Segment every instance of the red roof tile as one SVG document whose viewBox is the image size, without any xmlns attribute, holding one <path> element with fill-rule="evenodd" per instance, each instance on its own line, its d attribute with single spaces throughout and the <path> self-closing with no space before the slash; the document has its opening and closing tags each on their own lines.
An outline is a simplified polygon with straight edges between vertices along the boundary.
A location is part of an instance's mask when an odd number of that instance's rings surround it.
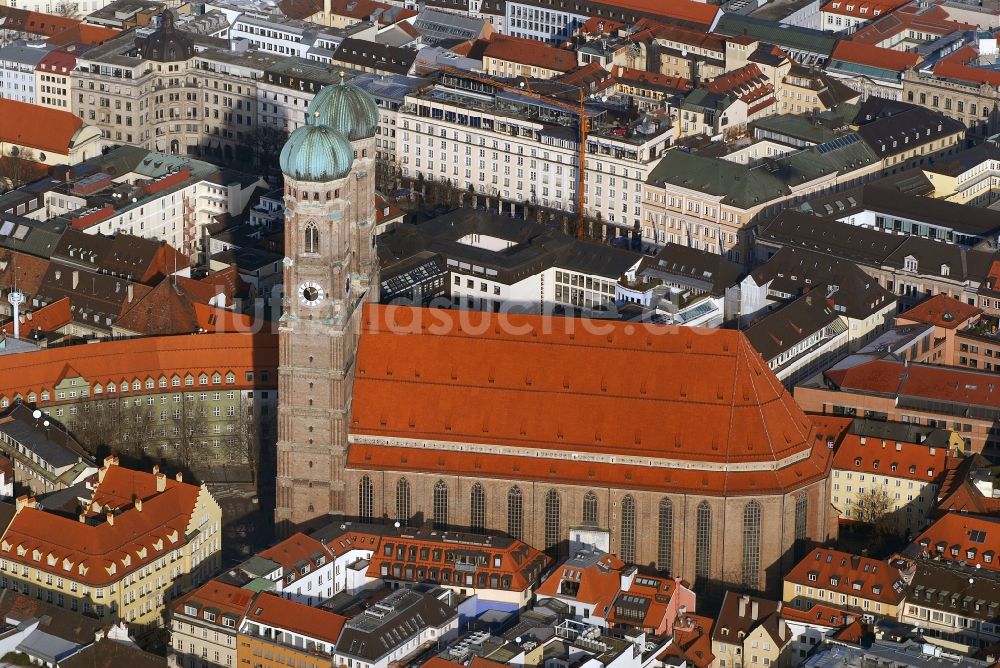
<svg viewBox="0 0 1000 668">
<path fill-rule="evenodd" d="M 313 607 L 268 593 L 262 593 L 256 600 L 246 618 L 251 621 L 280 629 L 284 629 L 326 642 L 336 643 L 347 620 L 346 618 L 323 608 Z"/>
<path fill-rule="evenodd" d="M 831 59 L 901 72 L 916 65 L 920 60 L 920 55 L 907 51 L 899 51 L 860 42 L 840 40 L 831 55 Z"/>
<path fill-rule="evenodd" d="M 675 625 L 672 631 L 672 642 L 658 658 L 663 659 L 672 656 L 686 660 L 696 668 L 708 668 L 714 661 L 714 655 L 711 642 L 712 630 L 715 620 L 709 617 L 687 613 L 683 624 L 679 622 Z"/>
<path fill-rule="evenodd" d="M 53 332 L 64 326 L 68 325 L 72 320 L 72 314 L 69 299 L 64 297 L 52 303 L 37 309 L 26 312 L 22 310 L 20 319 L 21 323 L 20 333 L 22 338 L 26 338 L 32 332 L 38 331 L 43 332 Z M 2 327 L 2 332 L 13 336 L 14 324 L 12 320 Z"/>
<path fill-rule="evenodd" d="M 875 19 L 907 4 L 911 0 L 830 0 L 820 8 L 822 12 L 830 13 L 859 18 L 864 20 Z"/>
<path fill-rule="evenodd" d="M 877 474 L 885 476 L 905 478 L 929 483 L 943 476 L 947 461 L 947 451 L 942 448 L 927 447 L 926 445 L 891 441 L 879 438 L 860 436 L 856 434 L 846 434 L 834 455 L 833 468 L 848 471 Z"/>
<path fill-rule="evenodd" d="M 1000 380 L 993 374 L 971 370 L 921 364 L 909 364 L 882 359 L 865 362 L 845 369 L 837 369 L 827 372 L 826 376 L 842 389 L 866 394 L 901 395 L 991 407 L 1000 409 Z"/>
<path fill-rule="evenodd" d="M 208 621 L 205 616 L 206 609 L 217 614 L 213 623 L 219 626 L 224 626 L 222 615 L 227 615 L 240 619 L 247 613 L 255 595 L 253 591 L 215 580 L 211 580 L 176 601 L 172 605 L 173 610 L 179 613 L 185 614 L 185 606 L 189 604 L 195 606 L 197 611 L 194 616 L 204 621 Z M 233 628 L 239 625 L 237 621 Z"/>
<path fill-rule="evenodd" d="M 0 99 L 0 118 L 4 119 L 0 126 L 0 143 L 8 143 L 31 148 L 38 151 L 59 154 L 66 154 L 72 146 L 72 140 L 83 125 L 83 121 L 73 113 L 9 99 Z"/>
<path fill-rule="evenodd" d="M 947 329 L 955 329 L 967 322 L 969 319 L 982 314 L 982 310 L 974 305 L 970 305 L 956 298 L 941 293 L 923 301 L 910 309 L 898 315 L 898 319 L 910 322 L 930 324 Z"/>
<path fill-rule="evenodd" d="M 277 350 L 277 336 L 273 334 L 207 334 L 163 337 L 149 337 L 99 342 L 86 345 L 63 346 L 15 355 L 0 355 L 0 396 L 12 399 L 17 396 L 26 397 L 33 392 L 51 391 L 68 373 L 79 374 L 91 384 L 165 378 L 205 373 L 210 376 L 217 370 L 223 377 L 223 384 L 215 387 L 236 388 L 261 386 L 260 379 L 248 381 L 245 374 L 261 370 L 270 370 L 270 379 L 264 386 L 276 386 Z M 235 383 L 226 385 L 224 376 L 231 370 L 235 377 Z M 51 403 L 38 401 L 41 406 Z"/>
<path fill-rule="evenodd" d="M 967 45 L 941 59 L 934 67 L 934 74 L 938 77 L 952 79 L 979 84 L 988 84 L 995 87 L 1000 86 L 1000 72 L 992 69 L 976 67 L 973 63 L 978 59 L 979 53 L 972 45 Z"/>
<path fill-rule="evenodd" d="M 1000 517 L 987 517 L 958 512 L 949 512 L 940 518 L 915 539 L 912 545 L 926 557 L 933 558 L 937 557 L 954 562 L 964 561 L 968 567 L 1000 573 L 1000 563 L 997 552 L 1000 548 Z"/>
<path fill-rule="evenodd" d="M 901 579 L 900 571 L 885 562 L 875 559 L 826 548 L 817 548 L 804 558 L 784 576 L 785 581 L 809 587 L 820 588 L 848 595 L 892 605 L 900 603 L 903 598 L 902 588 L 897 589 L 893 586 Z"/>
<path fill-rule="evenodd" d="M 740 331 L 602 322 L 599 328 L 575 326 L 570 319 L 418 309 L 374 305 L 366 309 L 357 365 L 351 431 L 357 435 L 498 444 L 698 462 L 761 463 L 760 475 L 776 475 L 813 448 L 820 430 L 802 411 Z M 656 478 L 686 471 L 651 468 Z M 481 408 L 473 413 L 462 408 L 470 403 Z"/>
<path fill-rule="evenodd" d="M 126 508 L 114 516 L 114 521 L 102 521 L 95 525 L 33 507 L 24 507 L 17 513 L 4 534 L 0 548 L 5 559 L 97 586 L 107 585 L 173 551 L 186 542 L 192 516 L 200 491 L 198 486 L 179 482 L 164 475 L 165 490 L 157 493 L 155 475 L 110 465 L 106 468 L 89 507 L 93 509 L 96 504 L 113 509 Z M 141 510 L 131 502 L 137 497 L 142 500 Z"/>
<path fill-rule="evenodd" d="M 562 72 L 566 72 L 577 66 L 577 58 L 575 52 L 547 45 L 534 40 L 494 34 L 491 38 L 483 53 L 484 58 L 490 58 Z"/>
</svg>

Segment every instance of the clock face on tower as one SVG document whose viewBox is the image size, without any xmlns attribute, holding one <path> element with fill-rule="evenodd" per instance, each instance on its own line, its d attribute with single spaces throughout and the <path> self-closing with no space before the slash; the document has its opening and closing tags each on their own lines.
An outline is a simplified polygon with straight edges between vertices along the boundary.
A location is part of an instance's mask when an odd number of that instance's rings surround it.
<svg viewBox="0 0 1000 668">
<path fill-rule="evenodd" d="M 299 289 L 299 297 L 302 304 L 309 307 L 316 306 L 322 301 L 323 294 L 319 284 L 312 282 L 303 282 Z"/>
</svg>

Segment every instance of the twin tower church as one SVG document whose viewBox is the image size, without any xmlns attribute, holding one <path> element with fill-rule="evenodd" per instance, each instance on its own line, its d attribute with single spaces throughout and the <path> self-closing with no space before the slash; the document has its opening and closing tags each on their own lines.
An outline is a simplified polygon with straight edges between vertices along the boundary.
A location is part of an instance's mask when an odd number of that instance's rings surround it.
<svg viewBox="0 0 1000 668">
<path fill-rule="evenodd" d="M 693 582 L 731 583 L 754 589 L 774 588 L 805 548 L 836 533 L 836 516 L 827 503 L 830 459 L 850 420 L 806 415 L 739 331 L 608 324 L 600 333 L 572 325 L 573 320 L 486 313 L 460 319 L 456 312 L 380 306 L 375 236 L 374 143 L 380 113 L 372 96 L 343 80 L 320 91 L 308 109 L 307 124 L 294 132 L 281 152 L 286 208 L 283 312 L 279 328 L 280 347 L 276 521 L 281 532 L 338 514 L 380 521 L 502 531 L 542 549 L 558 550 L 575 531 L 600 536 L 624 561 L 650 565 Z"/>
</svg>

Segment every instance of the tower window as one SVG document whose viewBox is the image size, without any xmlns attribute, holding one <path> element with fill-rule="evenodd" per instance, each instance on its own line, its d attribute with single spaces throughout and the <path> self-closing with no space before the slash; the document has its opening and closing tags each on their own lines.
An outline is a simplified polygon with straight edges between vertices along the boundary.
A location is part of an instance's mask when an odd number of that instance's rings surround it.
<svg viewBox="0 0 1000 668">
<path fill-rule="evenodd" d="M 305 239 L 304 252 L 309 253 L 319 253 L 319 234 L 318 229 L 315 224 L 309 223 L 305 230 Z"/>
</svg>

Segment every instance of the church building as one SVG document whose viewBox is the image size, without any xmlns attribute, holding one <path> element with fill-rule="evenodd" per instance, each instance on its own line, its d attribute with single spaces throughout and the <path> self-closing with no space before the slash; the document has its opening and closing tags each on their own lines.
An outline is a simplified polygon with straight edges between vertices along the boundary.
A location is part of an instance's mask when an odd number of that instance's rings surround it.
<svg viewBox="0 0 1000 668">
<path fill-rule="evenodd" d="M 740 331 L 375 305 L 378 266 L 374 259 L 372 143 L 378 112 L 368 95 L 345 82 L 323 90 L 309 109 L 310 123 L 292 134 L 281 156 L 288 214 L 286 228 L 285 308 L 280 331 L 278 522 L 293 526 L 332 513 L 390 522 L 504 531 L 540 549 L 559 550 L 573 534 L 606 535 L 610 549 L 627 562 L 649 565 L 697 584 L 722 582 L 754 589 L 772 588 L 810 544 L 836 534 L 836 516 L 828 509 L 828 473 L 833 452 L 850 420 L 805 414 Z"/>
</svg>

